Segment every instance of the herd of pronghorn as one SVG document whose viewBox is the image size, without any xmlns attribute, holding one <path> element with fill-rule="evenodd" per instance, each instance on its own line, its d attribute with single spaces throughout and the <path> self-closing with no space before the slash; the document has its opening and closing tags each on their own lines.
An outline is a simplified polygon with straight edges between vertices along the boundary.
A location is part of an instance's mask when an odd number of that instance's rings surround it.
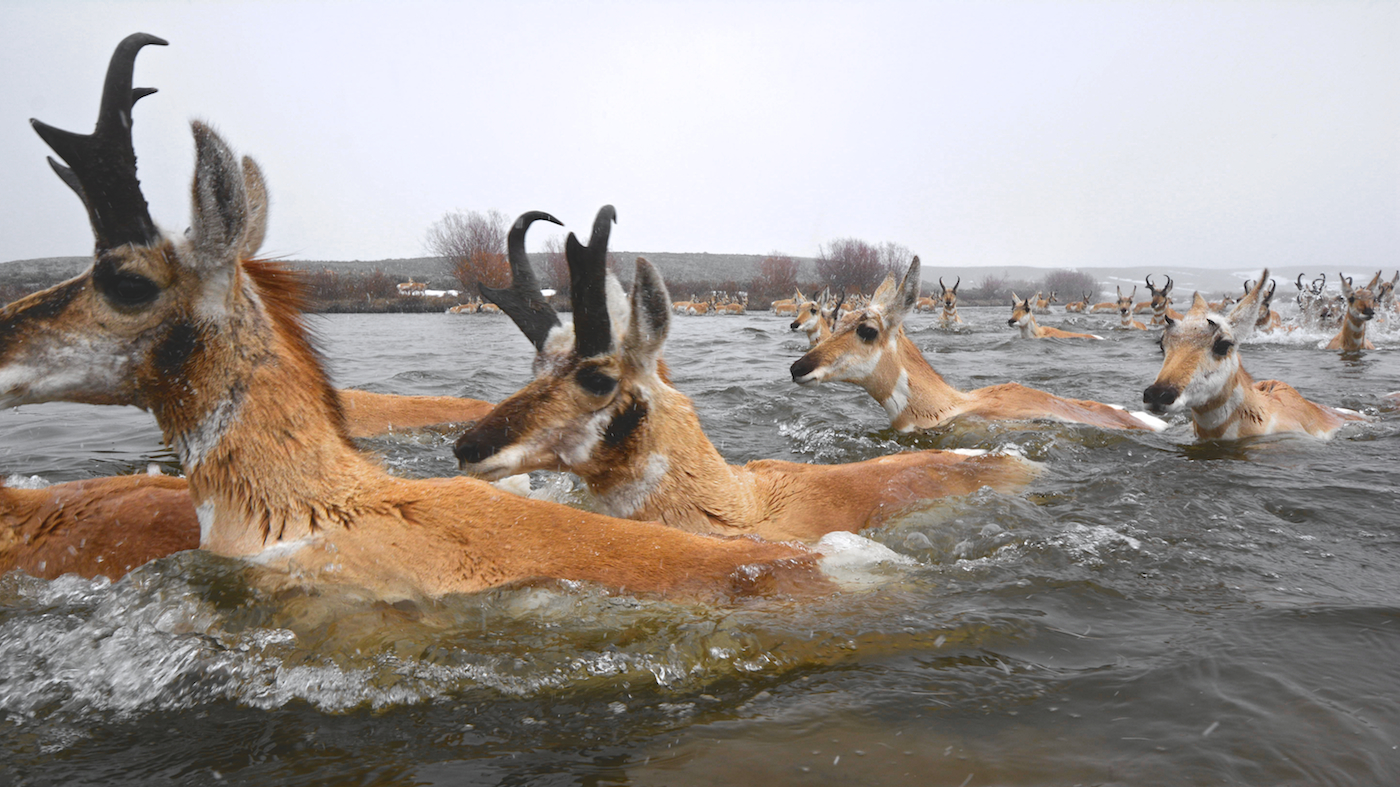
<svg viewBox="0 0 1400 787">
<path fill-rule="evenodd" d="M 149 411 L 182 464 L 183 476 L 137 475 L 56 484 L 40 489 L 0 488 L 0 571 L 17 568 L 46 579 L 68 573 L 116 578 L 147 561 L 194 547 L 247 561 L 252 581 L 269 588 L 344 585 L 383 599 L 421 598 L 541 582 L 584 582 L 633 593 L 721 599 L 738 594 L 823 592 L 831 588 L 814 551 L 825 534 L 876 526 L 909 504 L 989 488 L 1013 492 L 1032 481 L 1039 466 L 1011 453 L 923 450 L 828 466 L 770 460 L 731 466 L 706 437 L 689 398 L 671 385 L 663 351 L 676 305 L 654 266 L 638 258 L 630 294 L 605 269 L 613 207 L 599 210 L 586 244 L 568 234 L 572 322 L 563 322 L 544 298 L 523 249 L 526 230 L 536 221 L 562 222 L 541 211 L 523 214 L 508 232 L 509 288 L 482 288 L 482 297 L 509 316 L 534 346 L 533 380 L 499 404 L 449 397 L 398 396 L 335 389 L 303 324 L 300 276 L 258 256 L 268 220 L 268 192 L 260 168 L 200 121 L 191 124 L 196 150 L 189 231 L 168 234 L 153 223 L 137 180 L 130 128 L 134 103 L 154 90 L 132 87 L 133 63 L 142 47 L 166 42 L 137 33 L 120 43 L 110 62 L 95 131 L 77 135 L 33 120 L 34 129 L 60 158 L 49 163 L 88 211 L 95 242 L 94 262 L 87 272 L 0 308 L 0 408 L 53 401 L 134 405 Z M 1158 430 L 1166 425 L 1154 415 L 1008 383 L 964 391 L 946 382 L 905 334 L 903 323 L 915 309 L 941 310 L 944 321 L 957 322 L 956 283 L 936 300 L 920 298 L 920 263 L 916 257 L 899 280 L 889 277 L 869 298 L 778 304 L 813 344 L 789 369 L 798 385 L 840 380 L 862 386 L 885 409 L 896 430 L 930 429 L 957 418 L 1082 424 L 1109 430 Z M 1201 437 L 1228 439 L 1291 431 L 1326 437 L 1359 414 L 1309 401 L 1282 381 L 1254 381 L 1243 368 L 1238 343 L 1256 330 L 1276 330 L 1267 270 L 1234 304 L 1210 304 L 1197 295 L 1184 315 L 1169 308 L 1170 278 L 1148 303 L 1161 333 L 1164 364 L 1142 399 L 1153 414 L 1185 409 Z M 353 438 L 443 423 L 464 425 L 453 449 L 463 476 L 419 479 L 392 476 Z M 583 478 L 601 514 L 514 493 L 504 481 L 533 470 L 569 471 Z M 1343 345 L 1360 346 L 1366 321 L 1393 302 L 1393 284 L 1377 280 L 1361 289 L 1344 280 Z M 1016 299 L 1010 322 L 1028 336 L 1066 335 L 1037 325 L 1034 316 L 1055 298 Z M 1320 322 L 1341 312 L 1316 286 L 1307 289 L 1305 312 Z M 1132 292 L 1114 302 L 1126 326 L 1140 329 Z"/>
</svg>

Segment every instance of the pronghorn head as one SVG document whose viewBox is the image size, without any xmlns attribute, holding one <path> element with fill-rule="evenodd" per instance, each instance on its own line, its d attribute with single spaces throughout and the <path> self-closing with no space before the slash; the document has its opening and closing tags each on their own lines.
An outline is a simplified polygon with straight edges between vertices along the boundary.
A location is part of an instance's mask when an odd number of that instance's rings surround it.
<svg viewBox="0 0 1400 787">
<path fill-rule="evenodd" d="M 1011 327 L 1023 328 L 1027 326 L 1033 321 L 1032 310 L 1032 301 L 1029 299 L 1022 299 L 1013 292 L 1011 297 L 1012 309 L 1012 314 L 1008 321 L 1008 325 Z"/>
<path fill-rule="evenodd" d="M 794 382 L 804 385 L 826 381 L 843 381 L 866 385 L 887 382 L 892 386 L 900 370 L 897 348 L 904 320 L 917 302 L 920 285 L 920 261 L 916 255 L 902 279 L 897 285 L 891 273 L 871 297 L 867 307 L 854 310 L 839 319 L 832 334 L 791 365 L 790 370 Z"/>
<path fill-rule="evenodd" d="M 1134 307 L 1134 301 L 1136 290 L 1136 284 L 1128 295 L 1123 294 L 1121 290 L 1121 286 L 1117 286 L 1117 295 L 1116 304 L 1121 317 L 1125 319 L 1129 319 Z"/>
<path fill-rule="evenodd" d="M 955 310 L 957 301 L 957 290 L 960 283 L 960 275 L 951 288 L 947 287 L 943 282 L 941 277 L 939 278 L 940 292 L 940 297 L 945 311 L 951 311 Z"/>
<path fill-rule="evenodd" d="M 1390 281 L 1381 281 L 1375 294 L 1377 303 L 1383 307 L 1389 306 L 1393 301 L 1395 297 L 1394 293 L 1397 282 L 1400 281 L 1400 271 L 1399 269 Z"/>
<path fill-rule="evenodd" d="M 133 404 L 153 411 L 184 459 L 195 459 L 215 441 L 244 405 L 242 389 L 221 388 L 212 375 L 262 368 L 274 354 L 272 324 L 296 320 L 297 282 L 280 280 L 279 292 L 264 292 L 244 267 L 263 242 L 268 198 L 261 174 L 251 159 L 238 160 L 218 134 L 200 122 L 192 123 L 196 154 L 190 230 L 176 238 L 159 231 L 151 220 L 137 180 L 130 132 L 132 103 L 154 90 L 132 87 L 134 60 L 142 46 L 167 43 L 147 34 L 133 34 L 119 44 L 109 66 L 96 131 L 82 136 L 33 121 L 36 131 L 68 164 L 50 163 L 88 209 L 95 240 L 95 264 L 78 277 L 16 301 L 0 310 L 0 407 L 54 400 L 104 404 Z M 298 344 L 290 350 L 324 380 L 315 351 L 307 344 Z M 327 387 L 320 403 L 340 422 L 332 389 Z M 288 278 L 270 270 L 258 275 Z"/>
<path fill-rule="evenodd" d="M 1173 288 L 1173 282 L 1170 276 L 1167 276 L 1167 282 L 1165 286 L 1160 289 L 1154 286 L 1150 275 L 1148 275 L 1145 281 L 1151 294 L 1151 298 L 1152 308 L 1157 311 L 1164 309 L 1169 302 L 1169 295 Z"/>
<path fill-rule="evenodd" d="M 1167 318 L 1160 341 L 1164 360 L 1155 382 L 1144 391 L 1143 400 L 1151 412 L 1159 414 L 1182 408 L 1198 408 L 1214 403 L 1231 390 L 1235 376 L 1241 367 L 1236 345 L 1254 332 L 1263 303 L 1263 282 L 1269 274 L 1266 268 L 1257 286 L 1226 315 L 1210 311 L 1207 302 L 1196 292 L 1190 310 L 1179 320 Z"/>
<path fill-rule="evenodd" d="M 1381 271 L 1378 271 L 1371 281 L 1363 287 L 1354 289 L 1351 277 L 1339 276 L 1341 291 L 1346 300 L 1349 312 L 1359 317 L 1363 320 L 1370 320 L 1375 316 L 1376 300 L 1375 292 L 1380 282 Z"/>
<path fill-rule="evenodd" d="M 649 400 L 665 384 L 661 353 L 671 322 L 670 297 L 657 270 L 639 257 L 630 298 L 606 269 L 607 243 L 615 212 L 607 205 L 598 213 L 589 245 L 583 245 L 570 233 L 565 248 L 572 279 L 573 325 L 550 329 L 537 346 L 534 380 L 501 403 L 458 440 L 453 449 L 463 471 L 492 480 L 536 469 L 572 471 L 586 477 L 601 474 L 637 453 L 631 443 L 648 415 Z"/>
<path fill-rule="evenodd" d="M 824 327 L 827 333 L 834 327 L 837 317 L 845 299 L 844 293 L 835 303 L 830 302 L 829 291 L 824 291 L 816 301 L 807 301 L 799 305 L 795 319 L 789 326 L 791 331 L 804 331 L 810 336 L 820 333 Z"/>
</svg>

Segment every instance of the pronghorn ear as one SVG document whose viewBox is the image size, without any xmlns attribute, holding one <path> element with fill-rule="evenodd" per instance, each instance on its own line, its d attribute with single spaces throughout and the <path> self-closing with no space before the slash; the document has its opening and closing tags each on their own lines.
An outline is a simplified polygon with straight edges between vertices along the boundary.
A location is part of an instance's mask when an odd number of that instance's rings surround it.
<svg viewBox="0 0 1400 787">
<path fill-rule="evenodd" d="M 255 258 L 264 241 L 267 227 L 269 199 L 264 178 L 259 167 L 253 159 L 245 156 L 242 160 L 242 166 L 247 205 L 247 223 L 240 248 L 240 258 L 245 260 Z"/>
<path fill-rule="evenodd" d="M 1227 318 L 1232 333 L 1237 341 L 1241 341 L 1253 333 L 1260 314 L 1263 308 L 1263 292 L 1268 276 L 1267 267 L 1261 274 L 1257 282 L 1247 295 L 1234 305 Z"/>
<path fill-rule="evenodd" d="M 900 284 L 896 308 L 892 313 L 897 312 L 901 319 L 911 311 L 917 303 L 922 284 L 921 277 L 921 264 L 918 256 L 915 255 Z"/>
<path fill-rule="evenodd" d="M 653 368 L 660 356 L 669 328 L 671 317 L 670 297 L 662 278 L 653 265 L 639 256 L 636 261 L 635 275 L 629 300 L 631 309 L 628 331 L 623 341 L 623 356 L 626 361 L 639 368 Z"/>
<path fill-rule="evenodd" d="M 1349 277 L 1339 274 L 1339 281 L 1341 290 L 1344 296 L 1350 298 L 1353 294 L 1352 280 Z"/>
<path fill-rule="evenodd" d="M 225 142 L 205 124 L 195 121 L 192 125 L 196 146 L 196 166 L 192 189 L 192 223 L 190 237 L 195 253 L 193 262 L 199 267 L 223 267 L 234 263 L 241 248 L 248 219 L 247 201 L 243 173 L 236 158 Z"/>
</svg>

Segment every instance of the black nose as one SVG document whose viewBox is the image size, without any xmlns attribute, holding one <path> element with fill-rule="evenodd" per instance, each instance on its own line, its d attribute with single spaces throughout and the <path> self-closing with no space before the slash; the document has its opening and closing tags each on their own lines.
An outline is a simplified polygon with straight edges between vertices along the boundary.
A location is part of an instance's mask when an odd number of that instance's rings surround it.
<svg viewBox="0 0 1400 787">
<path fill-rule="evenodd" d="M 799 330 L 801 324 L 797 321 L 793 321 L 790 325 L 790 330 L 793 331 Z"/>
<path fill-rule="evenodd" d="M 1008 325 L 1014 327 L 1016 324 L 1016 320 L 1013 316 L 1013 318 L 1008 319 Z"/>
<path fill-rule="evenodd" d="M 1154 409 L 1163 409 L 1174 403 L 1180 392 L 1174 387 L 1159 384 L 1155 384 L 1143 390 L 1143 403 Z"/>
<path fill-rule="evenodd" d="M 817 368 L 818 364 L 815 359 L 811 358 L 810 354 L 804 356 L 793 363 L 790 367 L 790 373 L 794 381 L 809 374 Z"/>
<path fill-rule="evenodd" d="M 454 444 L 454 455 L 460 463 L 479 463 L 492 456 L 504 446 L 509 444 L 509 429 L 507 425 L 494 426 L 488 423 L 478 425 L 464 433 Z"/>
</svg>

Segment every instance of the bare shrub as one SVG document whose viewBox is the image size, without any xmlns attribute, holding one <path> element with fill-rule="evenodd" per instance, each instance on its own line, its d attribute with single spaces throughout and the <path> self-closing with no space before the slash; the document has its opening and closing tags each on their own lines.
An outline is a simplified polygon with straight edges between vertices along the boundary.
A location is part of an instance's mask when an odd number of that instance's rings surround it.
<svg viewBox="0 0 1400 787">
<path fill-rule="evenodd" d="M 428 229 L 425 244 L 430 254 L 444 258 L 466 292 L 476 292 L 479 282 L 495 288 L 507 286 L 510 280 L 506 254 L 506 242 L 509 224 L 506 216 L 498 210 L 464 212 L 459 210 L 446 213 Z"/>
</svg>

